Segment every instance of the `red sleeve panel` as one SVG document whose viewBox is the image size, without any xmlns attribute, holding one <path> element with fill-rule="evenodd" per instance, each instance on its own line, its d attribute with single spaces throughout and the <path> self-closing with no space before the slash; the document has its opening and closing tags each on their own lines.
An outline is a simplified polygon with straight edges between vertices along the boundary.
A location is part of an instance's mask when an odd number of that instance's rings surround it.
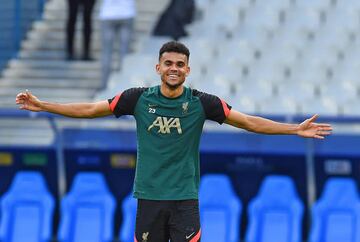
<svg viewBox="0 0 360 242">
<path fill-rule="evenodd" d="M 231 106 L 229 106 L 222 98 L 221 100 L 222 105 L 224 112 L 226 118 L 227 118 L 230 112 L 231 108 Z"/>
<path fill-rule="evenodd" d="M 115 108 L 118 103 L 122 93 L 118 95 L 113 98 L 114 99 L 108 99 L 110 100 L 109 103 L 111 111 L 114 112 Z"/>
</svg>

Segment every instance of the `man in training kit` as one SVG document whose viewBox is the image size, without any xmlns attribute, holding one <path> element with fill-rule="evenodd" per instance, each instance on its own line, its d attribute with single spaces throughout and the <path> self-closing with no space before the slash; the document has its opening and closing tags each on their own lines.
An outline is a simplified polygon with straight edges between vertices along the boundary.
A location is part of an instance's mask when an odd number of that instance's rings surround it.
<svg viewBox="0 0 360 242">
<path fill-rule="evenodd" d="M 203 126 L 206 119 L 215 121 L 220 124 L 224 123 L 253 132 L 265 134 L 289 134 L 304 137 L 322 139 L 332 131 L 331 125 L 314 123 L 317 114 L 299 124 L 291 124 L 275 122 L 271 120 L 255 116 L 247 115 L 232 109 L 230 105 L 218 97 L 182 85 L 190 72 L 188 48 L 179 42 L 171 41 L 163 45 L 159 52 L 159 62 L 156 66 L 156 70 L 161 78 L 161 85 L 145 88 L 131 88 L 108 100 L 91 103 L 77 103 L 61 104 L 42 101 L 27 91 L 17 95 L 16 102 L 22 109 L 34 111 L 45 111 L 75 118 L 92 118 L 101 117 L 113 114 L 117 117 L 124 115 L 133 115 L 136 121 L 137 135 L 137 161 L 134 186 L 134 195 L 138 200 L 138 207 L 136 220 L 135 241 L 160 242 L 181 242 L 186 241 L 195 242 L 200 241 L 201 234 L 198 199 L 198 190 L 200 177 L 199 164 L 199 144 Z"/>
</svg>

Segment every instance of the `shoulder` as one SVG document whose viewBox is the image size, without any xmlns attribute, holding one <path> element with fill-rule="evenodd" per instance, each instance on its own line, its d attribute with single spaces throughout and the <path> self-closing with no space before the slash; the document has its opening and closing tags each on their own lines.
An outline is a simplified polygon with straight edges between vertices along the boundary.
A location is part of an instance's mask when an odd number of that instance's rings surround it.
<svg viewBox="0 0 360 242">
<path fill-rule="evenodd" d="M 158 93 L 159 87 L 157 86 L 150 86 L 152 87 L 142 88 L 144 95 L 151 95 L 156 94 Z"/>
<path fill-rule="evenodd" d="M 204 92 L 194 89 L 192 89 L 192 95 L 195 97 L 199 98 L 204 110 L 206 117 L 211 120 L 216 121 L 220 123 L 224 122 L 230 111 L 231 107 L 231 106 L 227 104 L 224 100 L 220 99 L 218 96 Z"/>
<path fill-rule="evenodd" d="M 125 114 L 130 115 L 128 114 L 133 114 L 136 105 L 141 95 L 149 89 L 149 88 L 140 87 L 138 88 L 131 88 L 126 90 L 112 98 L 108 100 L 110 107 L 111 111 L 118 117 Z"/>
<path fill-rule="evenodd" d="M 192 96 L 197 97 L 203 102 L 210 101 L 216 101 L 221 99 L 218 96 L 201 91 L 200 91 L 196 89 L 191 89 Z"/>
<path fill-rule="evenodd" d="M 148 93 L 150 88 L 142 87 L 139 87 L 135 88 L 131 88 L 126 90 L 122 93 L 120 94 L 121 96 L 120 100 L 121 100 L 127 104 L 130 104 L 135 105 L 139 99 L 142 95 L 146 95 L 146 93 Z"/>
<path fill-rule="evenodd" d="M 134 96 L 140 95 L 149 90 L 149 88 L 143 87 L 137 87 L 135 88 L 131 88 L 126 90 L 121 94 L 130 95 L 136 95 Z"/>
</svg>

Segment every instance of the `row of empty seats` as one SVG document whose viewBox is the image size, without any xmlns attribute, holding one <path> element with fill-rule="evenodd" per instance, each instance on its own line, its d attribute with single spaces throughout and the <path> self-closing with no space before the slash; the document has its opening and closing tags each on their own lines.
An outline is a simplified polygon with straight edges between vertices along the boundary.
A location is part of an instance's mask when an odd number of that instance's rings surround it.
<svg viewBox="0 0 360 242">
<path fill-rule="evenodd" d="M 48 190 L 46 183 L 42 175 L 37 172 L 18 172 L 15 177 L 8 192 L 4 194 L 1 200 L 1 206 L 0 241 L 5 242 L 44 242 L 52 240 L 52 228 L 55 203 L 54 199 Z M 104 178 L 100 173 L 82 173 L 75 178 L 70 192 L 61 200 L 61 219 L 58 234 L 58 241 L 67 242 L 108 242 L 113 240 L 113 216 L 116 204 L 115 199 L 110 193 Z"/>
<path fill-rule="evenodd" d="M 116 203 L 114 198 L 109 191 L 104 177 L 100 173 L 90 172 L 83 172 L 76 175 L 70 192 L 61 200 L 60 224 L 57 237 L 58 241 L 77 242 L 100 242 L 113 241 L 113 220 Z M 41 174 L 37 172 L 19 172 L 14 179 L 9 190 L 1 199 L 0 241 L 5 242 L 43 242 L 52 240 L 52 220 L 54 212 L 54 200 L 48 191 L 44 180 Z M 265 178 L 256 197 L 248 204 L 248 224 L 244 240 L 248 242 L 302 242 L 302 222 L 304 211 L 303 205 L 298 196 L 292 179 L 286 176 L 274 175 Z M 349 178 L 330 178 L 325 185 L 322 195 L 312 208 L 312 219 L 311 230 L 308 241 L 315 242 L 330 241 L 353 242 L 360 241 L 360 202 L 355 182 Z M 199 196 L 202 232 L 202 242 L 235 242 L 240 241 L 240 218 L 243 211 L 243 205 L 233 189 L 230 180 L 226 175 L 216 174 L 209 174 L 202 177 Z M 134 238 L 134 232 L 137 202 L 130 193 L 122 202 L 123 222 L 119 234 L 120 242 L 132 242 Z"/>
<path fill-rule="evenodd" d="M 248 242 L 300 242 L 305 240 L 302 236 L 302 222 L 304 211 L 303 205 L 297 194 L 295 186 L 291 178 L 284 176 L 273 175 L 265 178 L 256 197 L 249 202 L 248 209 L 248 224 L 244 240 Z M 359 221 L 360 217 L 360 202 L 357 187 L 353 179 L 346 178 L 331 178 L 326 182 L 321 198 L 312 206 L 312 220 L 311 229 L 308 241 L 313 242 L 333 241 L 350 242 L 360 241 Z M 227 177 L 222 175 L 203 176 L 200 189 L 200 203 L 201 219 L 204 241 L 229 242 L 239 241 L 238 223 L 241 211 L 241 204 L 231 187 L 231 183 Z"/>
<path fill-rule="evenodd" d="M 317 69 L 315 64 L 312 70 L 318 70 L 312 72 L 310 66 L 307 71 L 305 67 L 299 67 L 298 72 L 303 71 L 303 75 L 297 75 L 287 80 L 283 79 L 278 79 L 274 76 L 275 72 L 263 73 L 260 68 L 269 69 L 275 65 L 270 64 L 267 66 L 254 66 L 251 73 L 246 78 L 241 76 L 241 67 L 236 68 L 236 64 L 229 64 L 223 63 L 216 65 L 208 66 L 209 72 L 203 74 L 201 70 L 205 70 L 191 55 L 190 60 L 191 72 L 184 84 L 200 90 L 218 95 L 239 111 L 250 113 L 277 114 L 302 114 L 309 115 L 314 113 L 318 113 L 322 115 L 360 115 L 360 111 L 358 107 L 360 103 L 359 92 L 360 84 L 357 84 L 358 80 L 356 73 L 358 70 L 353 64 L 352 72 L 347 72 L 346 69 L 350 69 L 350 66 L 340 65 L 334 74 L 336 78 L 327 80 L 326 84 L 320 81 L 321 69 Z M 118 73 L 114 73 L 108 84 L 108 88 L 97 95 L 96 99 L 100 100 L 109 98 L 128 88 L 140 86 L 146 87 L 160 84 L 160 78 L 155 71 L 155 66 L 156 56 L 151 57 L 146 55 L 134 54 L 125 58 L 123 71 Z M 142 72 L 134 71 L 136 65 L 129 64 L 134 62 L 142 63 Z"/>
<path fill-rule="evenodd" d="M 213 0 L 197 0 L 197 6 L 200 11 L 197 24 L 190 27 L 191 34 L 196 35 L 208 35 L 216 38 L 223 35 L 229 34 L 231 35 L 238 30 L 243 30 L 242 33 L 238 32 L 241 36 L 243 34 L 254 37 L 251 29 L 258 29 L 266 32 L 273 33 L 279 30 L 283 29 L 294 34 L 304 35 L 308 33 L 316 33 L 324 24 L 329 26 L 335 21 L 337 25 L 342 25 L 343 29 L 338 29 L 334 32 L 345 34 L 356 33 L 359 26 L 359 5 L 356 0 L 335 1 L 329 0 L 319 0 L 313 1 L 301 0 L 297 1 L 287 0 L 247 0 L 243 1 L 237 0 L 227 0 L 223 1 Z M 324 31 L 332 32 L 329 28 Z M 258 42 L 261 39 L 257 38 Z M 210 28 L 204 28 L 205 26 Z"/>
<path fill-rule="evenodd" d="M 249 242 L 300 242 L 306 239 L 302 237 L 302 222 L 304 211 L 303 205 L 297 194 L 295 186 L 291 178 L 284 176 L 273 175 L 265 178 L 256 197 L 249 202 L 248 209 L 248 223 L 244 241 Z M 360 217 L 360 202 L 357 187 L 353 179 L 346 178 L 330 178 L 325 185 L 322 195 L 312 208 L 312 220 L 311 229 L 308 241 L 313 242 L 327 241 L 346 242 L 360 241 L 359 221 Z M 200 207 L 204 241 L 230 241 L 228 242 L 239 241 L 238 224 L 242 205 L 231 188 L 231 184 L 228 178 L 222 175 L 203 176 L 200 189 Z"/>
<path fill-rule="evenodd" d="M 204 63 L 208 69 L 216 71 L 207 75 L 193 75 L 194 79 L 206 80 L 204 86 L 209 83 L 216 83 L 208 88 L 218 92 L 220 86 L 232 90 L 221 94 L 225 97 L 242 102 L 241 97 L 246 96 L 246 105 L 233 105 L 239 109 L 250 106 L 246 111 L 262 113 L 289 114 L 310 114 L 314 112 L 331 115 L 360 115 L 356 108 L 360 103 L 358 69 L 358 54 L 360 22 L 359 1 L 353 0 L 336 1 L 328 0 L 267 0 L 227 0 L 223 1 L 213 0 L 198 0 L 197 4 L 202 14 L 189 28 L 191 38 L 200 40 L 209 35 L 215 37 L 210 39 L 221 39 L 215 44 L 207 44 L 207 52 L 215 51 L 215 57 L 205 59 L 216 60 L 214 65 L 208 61 Z M 205 53 L 204 48 L 199 51 Z M 200 49 L 195 46 L 191 49 Z"/>
<path fill-rule="evenodd" d="M 187 79 L 186 84 L 194 88 L 218 95 L 227 100 L 238 110 L 251 113 L 300 114 L 311 114 L 315 112 L 330 115 L 359 115 L 360 111 L 357 108 L 360 102 L 359 61 L 354 59 L 358 50 L 348 51 L 348 58 L 331 67 L 315 58 L 303 58 L 296 61 L 295 54 L 291 57 L 277 48 L 261 52 L 262 58 L 256 60 L 257 50 L 253 48 L 250 42 L 239 40 L 226 41 L 222 42 L 220 47 L 214 42 L 208 40 L 187 38 L 183 42 L 191 49 L 190 62 L 191 72 Z M 122 71 L 113 75 L 109 81 L 107 90 L 98 95 L 98 99 L 106 98 L 124 89 L 136 86 L 148 86 L 160 84 L 159 76 L 155 73 L 155 66 L 157 59 L 157 53 L 134 53 L 125 58 Z M 145 48 L 149 50 L 156 50 L 167 39 L 159 38 L 152 48 Z M 220 49 L 227 54 L 212 53 L 211 49 Z M 139 65 L 143 66 L 141 73 L 134 69 Z M 153 37 L 149 39 L 157 39 Z"/>
<path fill-rule="evenodd" d="M 190 62 L 191 72 L 186 83 L 192 87 L 215 94 L 229 101 L 235 109 L 250 113 L 305 115 L 316 113 L 323 115 L 360 115 L 360 110 L 357 108 L 360 104 L 359 56 L 360 52 L 360 5 L 357 0 L 227 0 L 197 0 L 196 5 L 200 13 L 194 22 L 188 26 L 189 36 L 179 40 L 190 48 Z M 171 38 L 163 37 L 148 37 L 137 41 L 138 45 L 135 53 L 126 57 L 121 72 L 112 75 L 106 91 L 99 94 L 97 98 L 107 98 L 112 94 L 134 86 L 149 86 L 159 84 L 159 78 L 154 70 L 159 47 Z M 138 71 L 138 66 L 142 66 L 141 72 Z"/>
</svg>

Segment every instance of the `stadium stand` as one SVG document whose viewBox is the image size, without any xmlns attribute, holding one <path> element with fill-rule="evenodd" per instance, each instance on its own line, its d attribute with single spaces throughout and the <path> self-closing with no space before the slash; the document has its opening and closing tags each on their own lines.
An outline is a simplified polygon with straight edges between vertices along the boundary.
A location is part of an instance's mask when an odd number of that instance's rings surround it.
<svg viewBox="0 0 360 242">
<path fill-rule="evenodd" d="M 232 175 L 246 177 L 249 167 L 259 172 L 288 173 L 290 169 L 282 167 L 276 170 L 270 160 L 287 163 L 298 155 L 300 162 L 311 160 L 305 167 L 320 166 L 326 176 L 325 165 L 332 160 L 340 163 L 350 164 L 347 173 L 334 168 L 335 172 L 351 177 L 358 183 L 359 138 L 353 132 L 359 132 L 358 123 L 351 122 L 353 115 L 360 116 L 360 47 L 360 0 L 197 0 L 198 12 L 196 20 L 188 29 L 190 35 L 180 40 L 190 47 L 191 55 L 190 59 L 191 73 L 186 82 L 192 87 L 220 95 L 235 108 L 246 113 L 258 113 L 266 115 L 282 115 L 290 121 L 298 121 L 295 115 L 318 113 L 339 120 L 336 132 L 345 131 L 345 135 L 333 136 L 321 144 L 307 140 L 293 143 L 284 137 L 279 138 L 236 136 L 229 138 L 236 140 L 231 147 L 219 148 L 219 141 L 228 144 L 225 138 L 211 144 L 205 144 L 201 155 L 207 152 L 212 153 L 202 159 L 204 172 L 211 165 L 210 172 L 222 170 Z M 17 59 L 12 59 L 0 80 L 0 107 L 14 107 L 14 95 L 20 90 L 28 88 L 41 99 L 60 102 L 91 100 L 98 86 L 99 68 L 97 61 L 99 49 L 98 24 L 95 24 L 93 51 L 96 59 L 93 63 L 71 62 L 63 62 L 64 28 L 66 0 L 50 0 L 46 3 L 43 19 L 35 22 L 31 31 L 23 42 Z M 10 162 L 12 171 L 20 168 L 29 146 L 34 146 L 39 150 L 31 151 L 41 153 L 45 146 L 54 145 L 49 148 L 55 154 L 57 162 L 72 161 L 88 153 L 107 167 L 101 172 L 121 171 L 110 177 L 115 185 L 130 177 L 122 175 L 129 173 L 128 159 L 120 156 L 137 148 L 129 148 L 131 138 L 110 136 L 94 141 L 93 133 L 81 140 L 76 134 L 62 143 L 63 127 L 67 125 L 83 131 L 89 126 L 116 133 L 109 128 L 127 132 L 134 127 L 122 120 L 100 120 L 96 124 L 82 120 L 71 121 L 54 118 L 40 118 L 30 113 L 27 118 L 19 119 L 0 115 L 0 167 L 3 174 L 8 172 Z M 133 52 L 125 58 L 123 70 L 113 73 L 106 90 L 97 93 L 95 100 L 106 99 L 129 87 L 154 85 L 160 83 L 154 69 L 159 45 L 170 39 L 149 36 L 150 26 L 165 0 L 154 1 L 141 1 L 136 27 L 137 35 L 134 41 Z M 309 241 L 320 241 L 325 236 L 328 241 L 346 241 L 350 234 L 356 234 L 359 229 L 350 230 L 350 217 L 356 219 L 358 215 L 358 193 L 355 185 L 348 185 L 347 192 L 328 192 L 330 184 L 324 188 L 324 194 L 313 209 L 313 221 L 310 235 L 303 231 L 297 233 L 309 236 Z M 8 40 L 12 36 L 10 32 L 1 28 L 13 28 L 4 18 L 13 17 L 7 7 L 11 0 L 6 0 L 0 8 L 0 56 L 10 56 L 15 43 Z M 266 224 L 263 235 L 269 233 L 279 241 L 285 240 L 281 233 L 273 235 L 284 221 L 282 215 L 270 213 L 279 223 Z M 133 230 L 108 225 L 108 229 L 120 230 L 118 237 L 123 240 L 133 240 Z M 250 231 L 258 227 L 256 218 L 259 214 L 253 213 L 240 224 Z M 55 157 L 47 156 L 52 166 L 44 168 L 59 173 L 59 181 L 71 173 L 65 169 L 65 175 L 54 169 Z M 304 196 L 311 196 L 312 189 L 317 189 L 317 184 L 304 185 Z M 222 164 L 207 162 L 210 155 L 221 157 Z M 330 229 L 324 227 L 324 214 L 330 214 Z M 205 222 L 203 226 L 204 242 L 208 237 L 209 225 Z M 123 226 L 130 226 L 129 215 L 123 212 L 124 220 Z M 128 196 L 123 202 L 124 207 L 135 205 Z M 301 221 L 301 206 L 296 204 L 299 221 Z M 253 204 L 265 205 L 265 201 L 253 200 Z M 62 233 L 71 231 L 71 227 L 61 227 Z M 294 193 L 282 197 L 287 203 Z M 111 142 L 112 146 L 103 148 L 102 143 Z M 81 149 L 73 149 L 77 140 Z M 26 2 L 33 7 L 37 5 L 31 0 Z M 258 205 L 252 205 L 247 212 L 251 212 Z M 240 189 L 238 184 L 233 183 L 237 193 Z M 77 38 L 77 48 L 81 42 L 81 38 Z M 344 115 L 347 123 L 342 127 Z M 311 209 L 311 202 L 304 208 Z M 6 64 L 0 60 L 0 68 Z M 2 212 L 2 220 L 8 216 Z M 90 210 L 81 210 L 80 215 Z M 260 191 L 257 198 L 263 198 Z M 350 211 L 351 216 L 342 211 Z M 95 170 L 94 166 L 85 169 Z M 114 220 L 121 221 L 115 215 Z M 241 213 L 240 205 L 238 220 Z"/>
<path fill-rule="evenodd" d="M 298 197 L 296 189 L 291 178 L 284 176 L 271 175 L 266 177 L 261 185 L 259 193 L 251 202 L 248 209 L 249 223 L 247 229 L 245 241 L 250 242 L 266 241 L 269 242 L 302 242 L 301 230 L 303 211 L 303 205 Z"/>
<path fill-rule="evenodd" d="M 311 231 L 308 242 L 314 242 L 327 241 L 331 242 L 340 241 L 346 242 L 355 241 L 360 241 L 360 229 L 359 225 L 360 213 L 360 203 L 357 186 L 354 180 L 350 178 L 329 178 L 326 183 L 321 197 L 314 205 L 312 208 L 312 220 Z"/>
<path fill-rule="evenodd" d="M 100 1 L 96 1 L 95 10 L 93 14 L 94 27 L 93 34 L 92 50 L 94 61 L 74 61 L 70 62 L 65 60 L 65 27 L 67 2 L 62 0 L 49 0 L 45 3 L 42 19 L 39 19 L 31 25 L 30 21 L 25 22 L 29 30 L 32 25 L 31 31 L 28 32 L 25 39 L 25 32 L 19 40 L 19 52 L 9 61 L 7 66 L 1 74 L 0 83 L 0 107 L 15 107 L 13 99 L 17 92 L 26 88 L 48 100 L 61 102 L 78 101 L 91 101 L 100 86 L 100 67 L 99 58 L 101 45 L 100 44 L 100 30 L 98 18 L 98 8 Z M 135 22 L 135 38 L 132 47 L 135 50 L 138 46 L 135 40 L 148 35 L 158 15 L 166 5 L 167 0 L 155 0 L 157 1 L 147 2 L 139 1 L 138 8 L 138 16 Z M 76 34 L 75 49 L 80 50 L 82 40 L 81 33 L 82 25 L 79 17 L 78 19 Z M 43 2 L 43 0 L 16 1 L 8 0 L 4 2 L 24 2 L 37 9 L 38 1 Z M 4 50 L 0 49 L 0 64 L 1 66 L 1 55 L 7 55 L 8 50 Z M 0 41 L 0 48 L 2 41 L 7 35 L 7 31 L 2 31 L 2 37 Z M 7 45 L 14 42 L 8 39 L 4 39 Z M 2 26 L 4 22 L 0 20 L 0 31 Z M 0 18 L 6 15 L 0 14 Z M 114 62 L 118 61 L 115 56 Z"/>
<path fill-rule="evenodd" d="M 62 242 L 110 242 L 113 238 L 113 228 L 114 212 L 116 204 L 113 196 L 109 191 L 105 179 L 101 173 L 91 172 L 83 172 L 76 175 L 73 182 L 70 192 L 62 199 L 61 203 L 60 226 L 58 234 L 58 240 Z"/>
<path fill-rule="evenodd" d="M 5 242 L 15 241 L 18 242 L 37 242 L 42 241 L 44 242 L 52 240 L 52 229 L 54 206 L 54 199 L 48 191 L 46 183 L 41 174 L 37 172 L 27 171 L 18 172 L 12 182 L 10 189 L 5 193 L 1 199 L 1 212 L 0 235 L 0 241 Z"/>
<path fill-rule="evenodd" d="M 240 236 L 240 218 L 242 207 L 240 200 L 233 190 L 230 179 L 226 175 L 216 174 L 207 174 L 202 177 L 199 192 L 200 213 L 202 232 L 202 236 L 201 240 L 205 242 L 235 242 L 239 240 Z"/>
<path fill-rule="evenodd" d="M 279 113 L 304 114 L 312 113 L 314 109 L 307 109 L 308 103 L 317 102 L 322 110 L 322 114 L 337 115 L 346 115 L 357 110 L 351 107 L 359 104 L 358 90 L 353 98 L 336 104 L 326 99 L 328 83 L 332 83 L 333 88 L 341 87 L 341 81 L 346 79 L 355 91 L 360 89 L 356 76 L 356 70 L 351 63 L 356 63 L 351 56 L 356 56 L 357 30 L 360 24 L 356 1 L 305 1 L 271 0 L 272 1 L 200 0 L 197 3 L 199 13 L 194 23 L 189 25 L 190 36 L 181 40 L 190 47 L 192 53 L 191 60 L 193 72 L 189 77 L 189 86 L 201 89 L 206 87 L 209 92 L 218 91 L 220 84 L 227 87 L 220 95 L 229 100 L 233 100 L 247 93 L 254 98 L 252 112 L 271 114 L 269 108 L 285 102 L 291 103 L 288 108 L 274 110 L 275 115 Z M 57 14 L 66 7 L 63 1 L 53 0 L 46 4 L 43 21 L 37 21 L 27 40 L 23 42 L 20 59 L 11 61 L 9 69 L 4 72 L 4 78 L 0 83 L 11 89 L 2 89 L 3 105 L 11 104 L 5 96 L 12 95 L 24 85 L 28 86 L 31 78 L 34 92 L 49 100 L 64 101 L 68 100 L 75 101 L 89 100 L 95 93 L 98 83 L 99 70 L 96 63 L 77 63 L 73 65 L 61 61 L 63 34 L 63 27 L 64 15 Z M 116 89 L 121 89 L 133 86 L 147 86 L 157 84 L 159 80 L 153 70 L 153 63 L 144 61 L 144 66 L 151 65 L 145 72 L 140 74 L 133 67 L 133 61 L 127 61 L 128 65 L 121 71 L 113 75 L 106 91 L 97 94 L 96 99 L 112 96 Z M 135 55 L 130 55 L 129 59 L 147 59 L 151 54 L 155 56 L 161 43 L 170 39 L 137 34 L 133 49 Z M 291 93 L 293 82 L 297 85 L 310 85 L 314 90 L 314 97 L 305 93 Z M 137 33 L 145 33 L 150 25 L 142 24 L 146 19 L 140 19 Z M 94 51 L 98 54 L 99 42 L 95 33 Z M 242 108 L 241 101 L 233 104 L 235 108 Z M 258 83 L 266 83 L 268 91 L 262 92 L 263 85 Z M 51 88 L 60 90 L 47 96 Z M 251 89 L 258 89 L 262 91 L 257 96 Z M 277 93 L 276 89 L 282 89 L 285 84 L 285 92 Z M 44 39 L 48 40 L 46 45 L 40 45 Z M 210 35 L 216 38 L 208 38 L 206 32 L 210 32 Z M 149 13 L 143 9 L 144 14 L 139 14 L 140 17 Z M 55 78 L 59 81 L 46 81 Z M 54 36 L 62 36 L 60 39 Z"/>
<path fill-rule="evenodd" d="M 5 67 L 7 62 L 10 58 L 15 57 L 18 50 L 20 46 L 20 42 L 24 37 L 27 31 L 30 29 L 32 22 L 40 17 L 42 11 L 44 0 L 29 0 L 25 1 L 21 0 L 16 1 L 10 0 L 4 0 L 1 5 L 0 12 L 0 29 L 1 33 L 0 46 L 0 72 Z"/>
<path fill-rule="evenodd" d="M 305 1 L 270 0 L 272 1 L 197 0 L 198 11 L 196 21 L 188 26 L 189 36 L 181 39 L 191 50 L 190 64 L 193 68 L 187 82 L 192 87 L 220 95 L 227 100 L 238 100 L 242 96 L 250 96 L 253 100 L 252 108 L 244 109 L 253 113 L 276 114 L 310 114 L 319 109 L 322 115 L 348 115 L 352 112 L 358 113 L 353 106 L 359 104 L 359 85 L 355 73 L 359 68 L 352 67 L 358 62 L 355 57 L 358 52 L 356 46 L 358 41 L 357 34 L 360 23 L 355 1 L 331 1 L 327 0 Z M 329 99 L 328 85 L 335 90 L 344 90 L 342 82 L 346 78 L 354 91 L 346 101 L 337 102 Z M 119 71 L 113 74 L 109 83 L 108 89 L 98 94 L 96 100 L 108 96 L 114 87 L 118 87 L 117 83 L 123 83 L 132 78 Z M 149 37 L 147 41 L 139 43 L 137 56 L 147 54 L 141 46 L 149 46 L 145 44 L 160 41 L 154 37 Z M 156 85 L 159 79 L 152 77 L 141 83 L 145 86 Z M 238 102 L 233 102 L 233 107 L 240 109 L 245 106 Z M 338 96 L 347 96 L 342 92 L 338 92 Z M 355 7 L 351 8 L 349 2 L 354 2 Z M 139 84 L 133 81 L 130 85 Z M 308 107 L 311 103 L 317 106 Z M 301 91 L 292 88 L 299 87 Z M 126 83 L 120 87 L 127 87 Z"/>
<path fill-rule="evenodd" d="M 285 108 L 274 109 L 274 114 L 309 114 L 318 108 L 322 110 L 321 114 L 336 115 L 348 115 L 353 112 L 358 113 L 355 106 L 359 104 L 359 83 L 356 77 L 357 36 L 358 28 L 360 24 L 356 1 L 332 1 L 328 0 L 304 1 L 273 0 L 269 1 L 205 0 L 196 1 L 198 12 L 195 22 L 188 26 L 189 36 L 180 40 L 190 47 L 192 72 L 187 82 L 190 86 L 217 94 L 228 100 L 236 100 L 244 95 L 252 97 L 253 101 L 250 108 L 244 110 L 249 112 L 271 114 L 271 108 L 278 106 Z M 31 79 L 32 90 L 48 100 L 65 101 L 83 101 L 91 99 L 95 95 L 99 77 L 99 68 L 97 63 L 67 63 L 63 61 L 63 26 L 64 16 L 59 14 L 66 7 L 63 1 L 53 0 L 46 4 L 43 21 L 37 21 L 27 40 L 23 42 L 19 60 L 10 61 L 10 67 L 3 74 L 1 97 L 2 105 L 14 105 L 9 97 L 14 94 L 18 89 L 28 85 Z M 137 35 L 133 47 L 134 54 L 128 56 L 127 65 L 120 71 L 114 73 L 109 82 L 106 90 L 96 94 L 95 100 L 107 98 L 128 87 L 137 86 L 150 86 L 158 83 L 158 78 L 153 67 L 159 46 L 170 38 L 148 36 L 151 24 L 144 24 L 146 17 L 155 19 L 150 7 L 142 6 L 137 24 Z M 329 100 L 328 84 L 334 89 L 342 90 L 342 83 L 345 79 L 355 91 L 348 100 L 334 101 Z M 134 67 L 134 60 L 152 59 L 152 61 L 142 61 L 146 71 L 139 73 Z M 308 85 L 314 91 L 291 92 L 293 85 Z M 95 32 L 94 52 L 98 53 L 100 44 Z M 234 108 L 243 108 L 242 102 L 233 102 Z M 308 107 L 310 103 L 318 103 L 317 107 Z M 97 21 L 94 29 L 99 30 Z M 50 93 L 50 89 L 59 91 Z M 277 92 L 278 88 L 285 91 Z M 161 1 L 164 6 L 167 1 Z M 58 81 L 48 81 L 54 78 Z M 46 45 L 40 44 L 45 40 Z"/>
</svg>

